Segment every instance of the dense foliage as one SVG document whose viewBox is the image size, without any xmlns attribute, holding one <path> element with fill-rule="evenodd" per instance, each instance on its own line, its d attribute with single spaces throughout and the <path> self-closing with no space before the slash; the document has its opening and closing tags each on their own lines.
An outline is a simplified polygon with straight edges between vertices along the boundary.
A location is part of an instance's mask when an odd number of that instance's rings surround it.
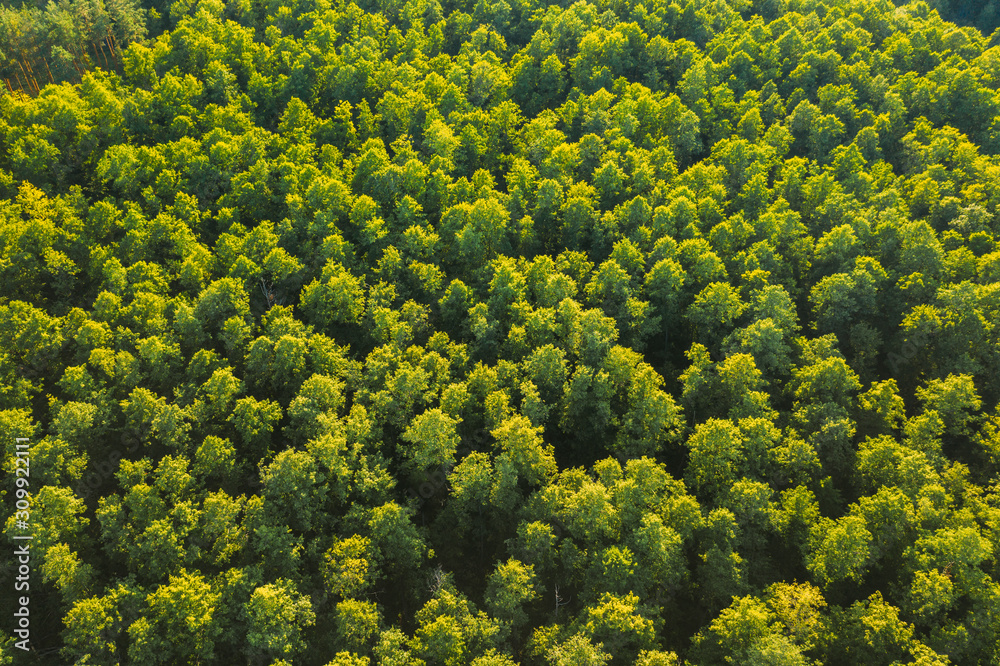
<svg viewBox="0 0 1000 666">
<path fill-rule="evenodd" d="M 0 9 L 0 41 L 9 93 L 0 98 L 0 421 L 4 533 L 15 536 L 15 437 L 31 439 L 32 653 L 16 650 L 5 627 L 0 663 L 337 665 L 996 664 L 1000 659 L 1000 216 L 1000 47 L 975 28 L 946 23 L 924 1 L 897 8 L 890 0 L 603 0 L 545 5 L 537 0 L 179 0 L 169 6 L 67 0 Z M 0 616 L 14 613 L 12 546 L 5 547 Z"/>
</svg>

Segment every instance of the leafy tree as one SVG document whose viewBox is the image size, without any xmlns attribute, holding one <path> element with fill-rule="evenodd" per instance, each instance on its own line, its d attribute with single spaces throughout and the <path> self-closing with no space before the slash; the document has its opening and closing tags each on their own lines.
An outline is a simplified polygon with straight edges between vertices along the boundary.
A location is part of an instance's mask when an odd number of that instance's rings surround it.
<svg viewBox="0 0 1000 666">
<path fill-rule="evenodd" d="M 247 652 L 253 658 L 260 654 L 265 660 L 295 655 L 305 647 L 300 635 L 303 627 L 311 625 L 315 620 L 315 614 L 307 597 L 300 596 L 289 581 L 279 581 L 275 583 L 257 587 L 244 607 L 248 618 L 248 631 L 246 635 Z"/>
<path fill-rule="evenodd" d="M 219 596 L 200 574 L 191 574 L 183 571 L 147 596 L 145 602 L 149 610 L 149 616 L 138 617 L 128 628 L 130 643 L 129 653 L 130 659 L 139 663 L 169 663 L 174 660 L 207 660 L 213 658 L 215 641 L 221 630 L 215 618 Z"/>
<path fill-rule="evenodd" d="M 525 611 L 525 606 L 531 603 L 537 595 L 535 588 L 535 575 L 532 565 L 526 565 L 517 560 L 511 559 L 506 563 L 498 565 L 489 580 L 485 599 L 487 607 L 496 619 L 506 624 L 515 636 L 530 619 Z"/>
<path fill-rule="evenodd" d="M 439 409 L 431 409 L 416 417 L 411 425 L 400 437 L 412 447 L 404 454 L 412 471 L 419 474 L 433 467 L 451 467 L 455 462 L 455 452 L 460 440 L 457 433 L 457 426 L 460 421 L 453 419 Z"/>
<path fill-rule="evenodd" d="M 812 551 L 808 564 L 819 580 L 825 584 L 845 580 L 860 580 L 869 562 L 871 544 L 873 537 L 863 518 L 856 516 L 846 516 L 835 521 L 828 519 L 817 524 L 811 531 Z"/>
<path fill-rule="evenodd" d="M 418 625 L 414 638 L 415 652 L 424 656 L 427 660 L 445 664 L 461 663 L 473 655 L 480 655 L 492 641 L 498 628 L 481 611 L 477 613 L 472 606 L 462 595 L 441 589 L 435 597 L 427 602 L 416 614 Z"/>
<path fill-rule="evenodd" d="M 75 601 L 66 616 L 65 645 L 62 652 L 69 658 L 90 659 L 96 662 L 111 663 L 121 658 L 119 639 L 128 628 L 129 616 L 134 614 L 142 597 L 138 591 L 131 587 L 120 584 L 103 596 L 96 596 Z"/>
<path fill-rule="evenodd" d="M 612 656 L 602 650 L 603 644 L 593 644 L 583 633 L 577 633 L 549 650 L 547 657 L 549 662 L 555 666 L 567 666 L 571 664 L 578 664 L 582 666 L 602 666 L 611 660 Z"/>
<path fill-rule="evenodd" d="M 745 460 L 743 438 L 739 430 L 732 422 L 718 419 L 710 419 L 697 427 L 688 442 L 691 451 L 688 472 L 691 484 L 700 491 L 710 495 L 715 495 L 720 493 L 738 479 L 739 471 Z"/>
</svg>

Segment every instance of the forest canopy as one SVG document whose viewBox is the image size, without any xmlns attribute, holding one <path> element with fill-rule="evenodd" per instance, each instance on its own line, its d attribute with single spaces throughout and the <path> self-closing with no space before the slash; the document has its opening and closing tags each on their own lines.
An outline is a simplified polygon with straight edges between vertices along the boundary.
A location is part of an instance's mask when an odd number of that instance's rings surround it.
<svg viewBox="0 0 1000 666">
<path fill-rule="evenodd" d="M 0 401 L 3 527 L 0 664 L 222 664 L 336 666 L 524 666 L 778 664 L 985 666 L 1000 662 L 1000 59 L 999 4 L 874 0 L 564 0 L 177 0 L 56 0 L 4 4 L 0 19 Z M 20 594 L 30 594 L 31 649 L 20 650 L 11 629 Z M 17 536 L 30 533 L 30 592 L 15 592 Z M 31 504 L 26 527 L 15 500 Z"/>
</svg>

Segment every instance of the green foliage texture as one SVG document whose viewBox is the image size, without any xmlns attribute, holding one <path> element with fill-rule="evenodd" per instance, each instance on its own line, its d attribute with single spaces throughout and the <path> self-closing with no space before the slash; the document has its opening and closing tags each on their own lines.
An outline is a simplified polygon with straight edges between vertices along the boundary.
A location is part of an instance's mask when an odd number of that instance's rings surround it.
<svg viewBox="0 0 1000 666">
<path fill-rule="evenodd" d="M 4 633 L 14 612 L 15 437 L 30 440 L 31 652 L 0 642 L 0 664 L 472 665 L 987 665 L 1000 663 L 1000 54 L 997 3 L 895 3 L 885 0 L 270 0 L 178 0 L 171 5 L 114 0 L 65 0 L 0 7 L 0 418 Z"/>
</svg>

